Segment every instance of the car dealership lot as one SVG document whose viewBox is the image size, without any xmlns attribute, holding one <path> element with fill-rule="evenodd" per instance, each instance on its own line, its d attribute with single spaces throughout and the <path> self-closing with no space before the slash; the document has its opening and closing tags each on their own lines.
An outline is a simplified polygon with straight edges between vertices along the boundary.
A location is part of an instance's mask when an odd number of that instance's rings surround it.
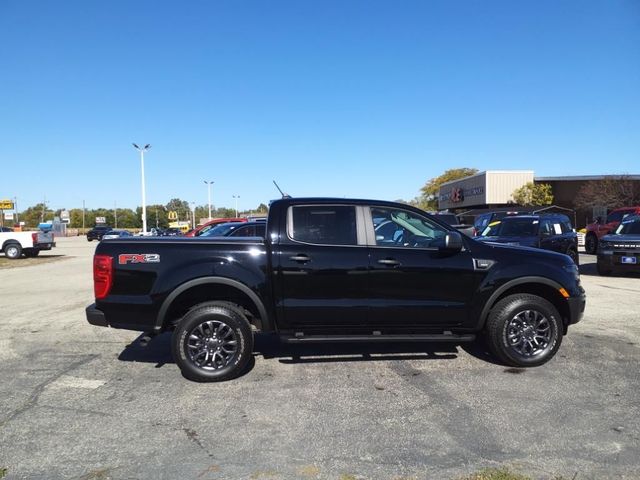
<svg viewBox="0 0 640 480">
<path fill-rule="evenodd" d="M 91 256 L 96 245 L 82 237 L 57 239 L 58 248 L 40 255 L 66 255 L 61 261 L 0 270 L 0 363 L 0 467 L 7 467 L 9 478 L 182 478 L 221 479 L 248 478 L 455 478 L 485 466 L 506 465 L 539 478 L 640 478 L 640 379 L 637 366 L 640 359 L 640 277 L 598 277 L 592 256 L 581 255 L 583 282 L 588 296 L 586 318 L 571 329 L 555 359 L 545 366 L 527 370 L 512 369 L 496 364 L 478 347 L 425 344 L 374 346 L 355 345 L 285 346 L 271 338 L 257 337 L 255 365 L 240 379 L 218 384 L 198 384 L 183 379 L 170 356 L 168 335 L 160 336 L 144 349 L 134 342 L 138 333 L 88 326 L 83 309 L 92 299 Z"/>
</svg>

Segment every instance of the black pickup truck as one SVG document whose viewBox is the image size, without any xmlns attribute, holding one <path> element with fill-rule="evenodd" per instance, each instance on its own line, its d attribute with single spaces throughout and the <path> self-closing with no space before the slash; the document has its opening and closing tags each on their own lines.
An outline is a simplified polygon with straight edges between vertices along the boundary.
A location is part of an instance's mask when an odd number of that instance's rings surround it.
<svg viewBox="0 0 640 480">
<path fill-rule="evenodd" d="M 252 354 L 254 330 L 279 334 L 284 342 L 339 342 L 472 341 L 482 334 L 491 352 L 505 364 L 521 367 L 541 365 L 554 356 L 569 325 L 580 321 L 586 305 L 577 267 L 566 254 L 478 242 L 461 234 L 445 223 L 411 206 L 381 201 L 310 198 L 285 198 L 271 203 L 265 238 L 204 237 L 140 238 L 105 240 L 98 245 L 94 259 L 94 285 L 96 301 L 85 310 L 89 324 L 146 332 L 145 339 L 165 331 L 173 331 L 172 353 L 185 378 L 201 381 L 227 380 L 241 374 Z"/>
</svg>

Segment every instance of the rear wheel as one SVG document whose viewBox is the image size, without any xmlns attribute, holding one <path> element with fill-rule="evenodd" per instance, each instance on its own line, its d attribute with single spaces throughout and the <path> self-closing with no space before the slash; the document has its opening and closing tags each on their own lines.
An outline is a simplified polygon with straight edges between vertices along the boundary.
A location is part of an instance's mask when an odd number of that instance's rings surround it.
<svg viewBox="0 0 640 480">
<path fill-rule="evenodd" d="M 25 249 L 23 252 L 25 256 L 26 257 L 31 258 L 39 256 L 40 250 L 36 249 Z"/>
<path fill-rule="evenodd" d="M 3 249 L 5 254 L 6 258 L 13 259 L 19 259 L 22 253 L 22 248 L 20 244 L 14 243 L 10 243 L 12 244 L 5 245 Z"/>
<path fill-rule="evenodd" d="M 550 360 L 556 353 L 562 341 L 562 326 L 560 316 L 553 304 L 543 298 L 528 294 L 514 294 L 501 300 L 493 307 L 487 320 L 486 331 L 489 348 L 494 355 L 508 365 L 519 367 L 529 367 L 541 365 Z"/>
<path fill-rule="evenodd" d="M 597 252 L 598 240 L 596 236 L 596 235 L 591 233 L 586 236 L 585 241 L 585 250 L 587 254 L 594 254 Z"/>
<path fill-rule="evenodd" d="M 253 350 L 253 337 L 250 325 L 245 316 L 236 308 L 222 302 L 201 304 L 189 310 L 174 330 L 172 341 L 172 352 L 175 360 L 185 377 L 192 380 L 205 382 L 222 381 L 232 379 L 241 374 L 249 361 Z"/>
</svg>

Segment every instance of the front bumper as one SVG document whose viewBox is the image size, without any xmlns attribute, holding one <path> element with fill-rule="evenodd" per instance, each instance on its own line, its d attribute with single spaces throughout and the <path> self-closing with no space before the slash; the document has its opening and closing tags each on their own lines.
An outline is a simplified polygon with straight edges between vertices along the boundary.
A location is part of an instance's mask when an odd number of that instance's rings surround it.
<svg viewBox="0 0 640 480">
<path fill-rule="evenodd" d="M 92 325 L 105 327 L 109 326 L 105 317 L 104 313 L 96 308 L 95 304 L 90 304 L 86 309 L 86 315 L 88 323 Z"/>
<path fill-rule="evenodd" d="M 580 321 L 583 317 L 586 305 L 586 294 L 581 295 L 576 297 L 571 297 L 567 298 L 569 309 L 569 324 L 574 324 Z"/>
</svg>

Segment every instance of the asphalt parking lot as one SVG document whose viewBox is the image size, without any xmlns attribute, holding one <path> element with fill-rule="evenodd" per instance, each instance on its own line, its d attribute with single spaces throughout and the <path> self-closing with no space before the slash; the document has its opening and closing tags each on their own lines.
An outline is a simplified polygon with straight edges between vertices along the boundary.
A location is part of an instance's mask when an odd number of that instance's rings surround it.
<svg viewBox="0 0 640 480">
<path fill-rule="evenodd" d="M 375 346 L 284 346 L 268 336 L 257 338 L 255 362 L 246 374 L 230 383 L 200 384 L 185 380 L 171 359 L 168 335 L 157 338 L 145 349 L 136 344 L 137 333 L 89 326 L 84 318 L 84 307 L 93 300 L 91 258 L 96 244 L 81 238 L 62 239 L 49 255 L 63 255 L 58 261 L 0 270 L 0 467 L 7 468 L 7 478 L 86 479 L 176 478 L 187 479 L 455 479 L 485 467 L 505 465 L 536 478 L 597 479 L 640 479 L 640 277 L 597 277 L 591 256 L 582 255 L 582 281 L 589 297 L 584 321 L 571 328 L 556 358 L 544 366 L 529 370 L 511 369 L 493 362 L 479 347 L 441 345 Z"/>
</svg>

